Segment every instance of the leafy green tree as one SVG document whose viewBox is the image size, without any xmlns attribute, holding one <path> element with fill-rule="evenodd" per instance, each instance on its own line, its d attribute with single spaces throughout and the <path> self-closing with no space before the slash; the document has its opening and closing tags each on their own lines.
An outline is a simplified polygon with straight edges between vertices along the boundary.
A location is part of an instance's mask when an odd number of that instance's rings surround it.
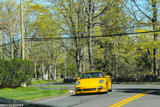
<svg viewBox="0 0 160 107">
<path fill-rule="evenodd" d="M 47 74 L 48 76 L 48 78 L 56 79 L 57 71 L 57 64 L 65 62 L 62 56 L 62 49 L 60 43 L 61 42 L 57 40 L 51 41 L 53 40 L 49 40 L 49 38 L 56 37 L 58 37 L 59 29 L 59 28 L 54 17 L 51 13 L 51 9 L 50 11 L 49 9 L 44 7 L 44 5 L 40 4 L 35 4 L 29 1 L 27 2 L 26 3 L 26 14 L 30 15 L 32 15 L 32 13 L 35 18 L 33 20 L 28 20 L 28 22 L 26 22 L 26 29 L 29 29 L 27 30 L 33 33 L 25 33 L 28 34 L 27 37 L 47 39 L 50 41 L 44 41 L 42 40 L 34 42 L 28 41 L 27 51 L 28 53 L 28 58 L 33 60 L 38 64 L 36 65 L 40 65 L 41 71 L 43 75 Z M 37 15 L 34 16 L 34 14 L 39 14 Z M 27 23 L 30 22 L 31 21 L 31 23 Z M 27 16 L 26 17 L 27 19 Z"/>
<path fill-rule="evenodd" d="M 135 18 L 137 23 L 136 23 L 139 28 L 146 28 L 150 29 L 155 30 L 159 29 L 158 22 L 159 24 L 158 18 L 159 20 L 159 10 L 158 5 L 159 7 L 158 0 L 143 0 L 143 1 L 138 3 L 137 0 L 131 0 L 133 1 L 128 0 L 127 3 L 128 5 L 126 6 L 131 6 L 136 8 L 129 9 L 128 7 L 128 9 L 130 12 L 132 16 L 133 17 Z M 156 46 L 153 50 L 153 62 L 152 60 L 153 64 L 153 70 L 155 75 L 158 75 L 159 71 L 159 48 L 157 47 Z M 156 43 L 158 41 L 159 35 L 158 33 L 154 33 L 153 35 L 153 39 Z M 144 7 L 142 6 L 147 5 L 147 7 Z"/>
<path fill-rule="evenodd" d="M 20 20 L 19 17 L 19 6 L 20 5 L 16 4 L 16 0 L 11 0 L 13 1 L 7 0 L 4 0 L 0 1 L 0 7 L 3 7 L 0 10 L 0 17 L 1 21 L 7 23 L 7 25 L 3 31 L 2 30 L 3 43 L 1 44 L 5 44 L 9 42 L 12 42 L 9 47 L 5 47 L 7 52 L 3 54 L 5 58 L 6 57 L 9 57 L 13 59 L 15 57 L 19 57 L 20 55 L 19 50 L 18 52 L 19 48 L 19 44 L 15 42 L 18 38 L 19 40 L 19 23 L 20 25 L 19 20 Z"/>
</svg>

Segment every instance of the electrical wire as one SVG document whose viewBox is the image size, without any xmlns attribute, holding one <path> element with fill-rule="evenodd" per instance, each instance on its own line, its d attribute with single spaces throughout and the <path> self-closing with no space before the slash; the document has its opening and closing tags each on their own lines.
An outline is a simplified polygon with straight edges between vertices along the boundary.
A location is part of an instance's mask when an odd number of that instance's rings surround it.
<svg viewBox="0 0 160 107">
<path fill-rule="evenodd" d="M 73 37 L 51 37 L 43 38 L 45 37 L 40 37 L 32 38 L 34 37 L 29 38 L 25 38 L 25 40 L 30 41 L 43 41 L 48 40 L 46 41 L 50 40 L 54 40 L 65 39 L 81 39 L 96 38 L 100 38 L 109 37 L 122 36 L 131 35 L 138 34 L 142 34 L 151 33 L 160 32 L 160 28 L 159 30 L 153 30 L 155 31 L 151 30 L 153 31 L 138 32 L 125 33 L 113 34 L 108 34 L 93 36 L 87 36 Z"/>
<path fill-rule="evenodd" d="M 29 38 L 25 38 L 25 40 L 30 41 L 46 41 L 47 39 L 47 41 L 51 40 L 55 40 L 68 39 L 81 39 L 96 38 L 100 38 L 109 37 L 122 36 L 131 35 L 138 34 L 142 34 L 151 33 L 160 32 L 160 28 L 159 30 L 153 30 L 155 31 L 151 30 L 153 31 L 138 32 L 124 33 L 116 34 L 112 34 L 106 35 L 108 34 L 104 35 L 94 36 L 86 37 L 88 36 L 78 37 L 58 37 L 46 38 L 42 37 L 44 38 L 40 37 L 42 38 L 38 37 L 40 38 L 32 38 L 34 37 Z M 0 45 L 0 47 L 3 47 L 11 44 L 16 42 L 20 42 L 22 40 L 20 39 L 4 44 Z"/>
</svg>

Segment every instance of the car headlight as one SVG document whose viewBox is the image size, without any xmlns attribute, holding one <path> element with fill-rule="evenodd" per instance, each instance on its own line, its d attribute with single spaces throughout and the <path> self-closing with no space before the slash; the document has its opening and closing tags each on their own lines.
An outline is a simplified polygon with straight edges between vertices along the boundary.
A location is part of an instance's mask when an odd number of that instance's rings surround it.
<svg viewBox="0 0 160 107">
<path fill-rule="evenodd" d="M 102 84 L 104 83 L 104 80 L 100 80 L 99 83 Z"/>
<path fill-rule="evenodd" d="M 78 81 L 77 80 L 76 85 L 80 85 L 80 82 Z"/>
</svg>

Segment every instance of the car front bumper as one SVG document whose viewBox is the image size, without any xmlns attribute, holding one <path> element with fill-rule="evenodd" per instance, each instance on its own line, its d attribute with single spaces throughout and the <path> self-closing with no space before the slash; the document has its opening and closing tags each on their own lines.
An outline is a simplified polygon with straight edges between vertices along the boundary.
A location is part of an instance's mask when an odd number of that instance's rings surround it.
<svg viewBox="0 0 160 107">
<path fill-rule="evenodd" d="M 89 93 L 93 93 L 106 92 L 106 86 L 100 85 L 101 86 L 91 87 L 82 87 L 78 86 L 80 87 L 75 87 L 75 92 L 76 94 Z"/>
</svg>

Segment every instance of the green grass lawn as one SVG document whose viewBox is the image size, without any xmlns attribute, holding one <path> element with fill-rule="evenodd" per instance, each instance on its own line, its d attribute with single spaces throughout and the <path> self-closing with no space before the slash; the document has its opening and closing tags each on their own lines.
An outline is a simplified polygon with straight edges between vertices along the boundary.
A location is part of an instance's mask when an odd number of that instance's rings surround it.
<svg viewBox="0 0 160 107">
<path fill-rule="evenodd" d="M 45 89 L 40 89 L 43 88 L 63 88 L 65 87 L 61 87 L 47 86 L 43 87 L 31 86 L 33 87 L 29 86 L 31 87 L 26 87 L 12 88 L 8 88 L 0 89 L 0 97 L 9 98 L 9 99 L 24 100 L 30 100 L 34 99 L 47 97 L 52 96 L 62 95 L 67 93 L 69 91 L 64 89 L 63 90 L 59 90 Z"/>
</svg>

